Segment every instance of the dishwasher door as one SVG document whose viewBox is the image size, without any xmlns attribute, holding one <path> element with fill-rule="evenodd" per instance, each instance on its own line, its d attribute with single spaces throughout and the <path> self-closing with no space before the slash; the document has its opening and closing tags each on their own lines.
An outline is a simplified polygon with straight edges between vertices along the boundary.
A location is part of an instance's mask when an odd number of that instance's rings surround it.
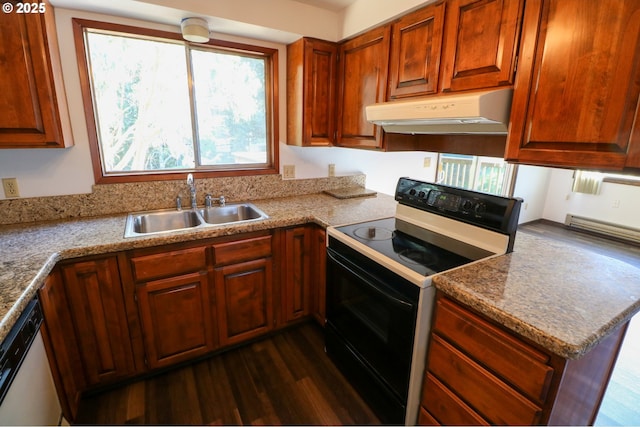
<svg viewBox="0 0 640 427">
<path fill-rule="evenodd" d="M 0 405 L 0 425 L 58 425 L 61 420 L 61 409 L 52 377 L 41 334 L 39 331 L 35 337 L 6 394 Z"/>
</svg>

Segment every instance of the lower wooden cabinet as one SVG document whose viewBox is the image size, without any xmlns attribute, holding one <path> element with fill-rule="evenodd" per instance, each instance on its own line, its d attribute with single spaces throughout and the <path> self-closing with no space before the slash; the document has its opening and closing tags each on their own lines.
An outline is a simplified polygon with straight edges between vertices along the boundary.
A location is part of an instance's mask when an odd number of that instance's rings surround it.
<svg viewBox="0 0 640 427">
<path fill-rule="evenodd" d="M 311 250 L 312 290 L 313 295 L 312 308 L 312 313 L 318 323 L 324 327 L 326 320 L 326 232 L 324 228 L 318 227 L 313 227 L 312 234 Z"/>
<path fill-rule="evenodd" d="M 128 376 L 134 372 L 134 364 L 119 272 L 116 255 L 102 258 L 93 259 L 61 265 L 61 270 L 65 289 L 69 304 L 88 386 L 109 383 Z"/>
<path fill-rule="evenodd" d="M 422 399 L 418 423 L 424 425 L 592 425 L 594 420 L 627 326 L 609 336 L 580 360 L 567 360 L 539 348 L 489 320 L 439 293 L 437 299 L 427 361 L 427 369 L 423 382 Z"/>
<path fill-rule="evenodd" d="M 307 316 L 311 314 L 311 304 L 312 300 L 311 287 L 311 237 L 312 227 L 308 226 L 302 226 L 285 230 L 285 253 L 284 257 L 286 265 L 283 271 L 283 276 L 281 280 L 282 288 L 282 305 L 285 322 L 290 322 Z"/>
<path fill-rule="evenodd" d="M 141 322 L 144 333 L 144 342 L 147 364 L 150 369 L 164 367 L 214 351 L 217 345 L 217 336 L 215 328 L 215 310 L 212 303 L 213 297 L 208 273 L 206 271 L 152 281 L 136 287 L 136 293 Z"/>
<path fill-rule="evenodd" d="M 221 267 L 215 270 L 216 293 L 219 311 L 218 322 L 221 345 L 229 345 L 238 343 L 263 334 L 274 328 L 272 293 L 272 261 L 269 257 Z"/>
<path fill-rule="evenodd" d="M 75 419 L 82 390 L 86 387 L 87 382 L 83 369 L 69 304 L 64 287 L 60 271 L 57 267 L 51 272 L 38 292 L 44 319 L 41 330 L 52 374 L 64 416 L 71 422 Z"/>
<path fill-rule="evenodd" d="M 56 267 L 39 291 L 45 320 L 43 334 L 65 417 L 74 422 L 80 396 L 83 392 L 210 354 L 224 347 L 241 343 L 268 333 L 288 322 L 316 316 L 324 320 L 324 284 L 325 234 L 322 228 L 310 225 L 268 232 L 258 232 L 201 241 L 140 249 L 67 261 Z"/>
</svg>

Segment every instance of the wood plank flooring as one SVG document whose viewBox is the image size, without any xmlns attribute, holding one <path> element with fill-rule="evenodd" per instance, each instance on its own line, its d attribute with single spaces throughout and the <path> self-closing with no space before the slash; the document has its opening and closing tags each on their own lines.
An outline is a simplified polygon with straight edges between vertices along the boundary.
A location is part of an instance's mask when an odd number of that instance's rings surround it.
<svg viewBox="0 0 640 427">
<path fill-rule="evenodd" d="M 623 426 L 640 425 L 640 365 L 638 361 L 640 357 L 640 315 L 636 315 L 632 320 L 628 329 L 611 378 L 594 425 L 599 426 Z M 557 224 L 543 221 L 538 221 L 520 227 L 519 231 L 525 232 L 548 238 L 557 239 L 576 246 L 618 259 L 640 268 L 640 247 L 635 245 L 596 236 L 592 234 L 571 230 Z"/>
<path fill-rule="evenodd" d="M 230 351 L 201 362 L 82 399 L 77 420 L 79 424 L 112 424 L 255 425 L 357 425 L 381 424 L 376 417 L 330 361 L 324 352 L 324 339 L 320 327 L 313 323 L 305 323 L 263 340 Z"/>
</svg>

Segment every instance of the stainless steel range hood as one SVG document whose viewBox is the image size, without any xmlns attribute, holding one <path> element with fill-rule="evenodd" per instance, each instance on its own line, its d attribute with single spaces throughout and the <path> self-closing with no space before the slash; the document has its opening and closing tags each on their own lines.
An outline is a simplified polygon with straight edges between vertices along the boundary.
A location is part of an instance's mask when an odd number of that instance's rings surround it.
<svg viewBox="0 0 640 427">
<path fill-rule="evenodd" d="M 368 121 L 383 127 L 386 132 L 410 134 L 507 134 L 513 89 L 507 88 L 480 92 L 427 97 L 416 100 L 391 102 L 370 105 L 366 107 L 366 117 Z"/>
</svg>

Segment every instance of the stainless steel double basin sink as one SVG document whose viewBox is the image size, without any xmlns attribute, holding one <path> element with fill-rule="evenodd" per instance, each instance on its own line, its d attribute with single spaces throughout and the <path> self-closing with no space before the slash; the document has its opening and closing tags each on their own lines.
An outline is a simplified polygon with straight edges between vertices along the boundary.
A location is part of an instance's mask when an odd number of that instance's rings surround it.
<svg viewBox="0 0 640 427">
<path fill-rule="evenodd" d="M 251 203 L 238 203 L 205 208 L 179 210 L 173 209 L 168 209 L 144 212 L 132 213 L 127 216 L 124 238 L 153 234 L 189 229 L 206 228 L 217 226 L 234 224 L 267 219 L 267 215 Z"/>
</svg>

